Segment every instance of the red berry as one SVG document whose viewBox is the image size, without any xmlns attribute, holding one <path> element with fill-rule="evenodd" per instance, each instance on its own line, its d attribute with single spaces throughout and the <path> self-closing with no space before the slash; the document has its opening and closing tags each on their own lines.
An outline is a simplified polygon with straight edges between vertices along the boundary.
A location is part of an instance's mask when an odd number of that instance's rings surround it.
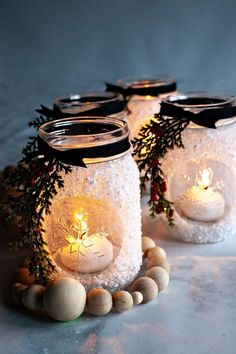
<svg viewBox="0 0 236 354">
<path fill-rule="evenodd" d="M 151 166 L 154 167 L 158 166 L 159 162 L 160 161 L 156 158 L 154 158 L 151 163 Z"/>
<path fill-rule="evenodd" d="M 157 193 L 158 189 L 158 184 L 155 180 L 152 185 L 152 193 L 155 193 L 153 192 Z"/>
<path fill-rule="evenodd" d="M 30 168 L 31 170 L 35 170 L 37 167 L 36 163 L 35 162 L 31 162 L 30 164 Z"/>
<path fill-rule="evenodd" d="M 170 209 L 168 215 L 171 219 L 172 218 L 174 214 L 174 210 L 172 209 Z"/>
<path fill-rule="evenodd" d="M 161 184 L 161 190 L 162 192 L 166 192 L 167 188 L 166 182 L 164 180 Z"/>
<path fill-rule="evenodd" d="M 35 186 L 37 182 L 37 180 L 35 179 L 31 179 L 29 182 L 31 186 Z"/>
<path fill-rule="evenodd" d="M 151 196 L 151 201 L 157 201 L 158 199 L 158 198 L 156 193 L 152 193 Z"/>
<path fill-rule="evenodd" d="M 156 207 L 156 213 L 159 214 L 163 212 L 164 210 L 164 209 L 163 205 L 159 203 Z"/>
</svg>

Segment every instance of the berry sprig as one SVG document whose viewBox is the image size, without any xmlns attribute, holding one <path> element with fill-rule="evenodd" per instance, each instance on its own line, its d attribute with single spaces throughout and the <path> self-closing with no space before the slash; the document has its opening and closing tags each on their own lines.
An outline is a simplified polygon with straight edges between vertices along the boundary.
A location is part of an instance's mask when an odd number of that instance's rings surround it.
<svg viewBox="0 0 236 354">
<path fill-rule="evenodd" d="M 43 236 L 45 231 L 43 226 L 45 215 L 50 213 L 50 209 L 53 197 L 57 194 L 58 190 L 64 187 L 64 182 L 62 176 L 63 171 L 66 174 L 72 171 L 70 166 L 62 163 L 54 157 L 49 157 L 40 151 L 37 137 L 31 137 L 27 145 L 23 150 L 23 157 L 21 161 L 17 166 L 15 170 L 5 183 L 9 186 L 14 187 L 19 194 L 15 197 L 10 197 L 7 202 L 10 207 L 11 211 L 9 219 L 13 218 L 17 216 L 19 221 L 19 226 L 22 231 L 22 235 L 20 239 L 14 242 L 9 245 L 13 251 L 26 246 L 30 251 L 29 272 L 33 274 L 40 283 L 46 283 L 50 277 L 50 274 L 55 271 L 55 267 L 48 252 L 46 243 Z M 42 117 L 29 125 L 37 128 L 48 119 Z"/>
<path fill-rule="evenodd" d="M 141 191 L 143 192 L 146 188 L 147 182 L 150 182 L 150 197 L 149 201 L 150 211 L 150 215 L 154 217 L 159 214 L 164 213 L 166 215 L 169 225 L 173 225 L 174 221 L 173 217 L 174 213 L 173 203 L 166 198 L 165 195 L 167 190 L 167 186 L 164 173 L 161 167 L 161 160 L 169 150 L 174 148 L 175 146 L 183 148 L 181 133 L 186 128 L 189 123 L 189 120 L 184 118 L 176 120 L 175 118 L 164 117 L 160 114 L 156 114 L 154 119 L 151 120 L 149 124 L 140 129 L 139 136 L 133 140 L 134 154 L 136 156 L 138 165 L 141 175 Z"/>
</svg>

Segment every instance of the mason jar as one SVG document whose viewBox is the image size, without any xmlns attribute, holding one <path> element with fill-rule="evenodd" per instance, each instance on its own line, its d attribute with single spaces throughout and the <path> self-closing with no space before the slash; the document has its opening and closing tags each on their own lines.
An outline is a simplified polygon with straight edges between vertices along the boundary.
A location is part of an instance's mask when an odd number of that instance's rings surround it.
<svg viewBox="0 0 236 354">
<path fill-rule="evenodd" d="M 172 77 L 163 75 L 155 78 L 151 78 L 147 77 L 143 78 L 126 78 L 118 80 L 115 85 L 107 85 L 107 89 L 113 91 L 121 93 L 127 97 L 128 103 L 128 121 L 131 134 L 131 139 L 137 137 L 141 127 L 149 123 L 152 118 L 154 118 L 155 113 L 159 113 L 160 109 L 160 103 L 162 99 L 172 94 L 176 93 L 177 84 L 175 79 Z"/>
<path fill-rule="evenodd" d="M 129 130 L 126 122 L 110 117 L 80 117 L 78 118 L 57 120 L 42 125 L 39 130 L 39 136 L 50 150 L 62 162 L 71 165 L 73 171 L 68 174 L 63 174 L 64 186 L 52 200 L 51 211 L 49 215 L 45 215 L 45 239 L 50 255 L 56 266 L 57 271 L 64 276 L 69 276 L 78 280 L 88 289 L 95 287 L 103 287 L 111 291 L 123 288 L 131 282 L 139 271 L 142 262 L 141 239 L 141 223 L 139 177 L 138 169 L 131 155 L 131 146 L 129 140 Z"/>
<path fill-rule="evenodd" d="M 64 117 L 83 115 L 100 116 L 104 117 L 109 116 L 124 120 L 127 120 L 127 115 L 125 109 L 125 105 L 124 100 L 121 94 L 110 92 L 96 91 L 98 92 L 88 92 L 72 93 L 67 96 L 63 98 L 56 98 L 54 101 L 54 106 L 58 108 L 63 114 L 64 112 Z"/>
<path fill-rule="evenodd" d="M 174 202 L 175 211 L 174 216 L 174 227 L 167 226 L 168 233 L 179 240 L 197 243 L 208 243 L 220 241 L 231 235 L 235 235 L 236 227 L 236 201 L 235 186 L 236 168 L 235 139 L 236 133 L 235 98 L 227 94 L 198 93 L 181 94 L 167 98 L 163 102 L 173 112 L 172 116 L 166 116 L 167 119 L 175 117 L 175 109 L 182 109 L 183 118 L 192 113 L 192 120 L 182 134 L 184 148 L 175 148 L 167 153 L 163 159 L 163 169 L 166 174 L 167 182 L 167 198 Z"/>
</svg>

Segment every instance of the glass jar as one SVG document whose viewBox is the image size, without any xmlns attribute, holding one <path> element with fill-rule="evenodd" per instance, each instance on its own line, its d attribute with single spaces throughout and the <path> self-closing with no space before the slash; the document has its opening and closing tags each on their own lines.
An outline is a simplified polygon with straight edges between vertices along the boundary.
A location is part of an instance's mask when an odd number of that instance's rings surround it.
<svg viewBox="0 0 236 354">
<path fill-rule="evenodd" d="M 153 118 L 155 113 L 159 113 L 160 109 L 160 103 L 162 99 L 172 94 L 176 93 L 176 88 L 177 84 L 175 79 L 169 76 L 160 76 L 156 78 L 127 78 L 121 79 L 117 81 L 117 88 L 121 90 L 125 96 L 128 96 L 128 120 L 130 131 L 131 139 L 138 136 L 138 133 L 142 126 L 146 125 Z"/>
<path fill-rule="evenodd" d="M 141 241 L 141 223 L 139 177 L 138 169 L 131 155 L 131 146 L 129 140 L 129 130 L 126 122 L 114 118 L 84 117 L 68 118 L 47 123 L 41 126 L 39 130 L 39 135 L 48 145 L 62 162 L 72 164 L 72 173 L 63 175 L 64 186 L 53 199 L 50 214 L 45 216 L 45 238 L 51 256 L 59 273 L 77 279 L 88 289 L 95 287 L 103 287 L 111 291 L 122 288 L 130 283 L 139 271 L 142 260 Z M 77 159 L 82 159 L 87 168 L 77 166 Z"/>
<path fill-rule="evenodd" d="M 192 93 L 173 96 L 162 101 L 171 108 L 179 107 L 186 111 L 194 113 L 195 118 L 200 112 L 204 118 L 203 125 L 208 125 L 206 115 L 210 112 L 211 116 L 217 117 L 216 129 L 205 127 L 191 122 L 182 133 L 184 148 L 176 148 L 168 152 L 163 159 L 163 169 L 167 176 L 167 198 L 174 202 L 175 209 L 174 226 L 168 228 L 168 233 L 174 237 L 185 241 L 197 243 L 207 243 L 220 241 L 230 235 L 235 234 L 236 226 L 236 196 L 235 192 L 236 160 L 235 150 L 236 122 L 235 114 L 225 117 L 223 113 L 235 106 L 235 98 L 229 95 L 205 93 Z"/>
<path fill-rule="evenodd" d="M 66 116 L 74 116 L 83 115 L 102 116 L 104 117 L 109 116 L 124 120 L 127 120 L 127 116 L 125 110 L 125 104 L 122 95 L 117 93 L 109 92 L 89 92 L 73 93 L 64 98 L 59 98 L 55 99 L 54 104 Z"/>
</svg>

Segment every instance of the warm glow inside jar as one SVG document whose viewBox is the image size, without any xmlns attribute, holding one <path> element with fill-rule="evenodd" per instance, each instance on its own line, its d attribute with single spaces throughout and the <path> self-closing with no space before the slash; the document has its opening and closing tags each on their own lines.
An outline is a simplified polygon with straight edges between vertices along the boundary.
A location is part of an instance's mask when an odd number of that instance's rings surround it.
<svg viewBox="0 0 236 354">
<path fill-rule="evenodd" d="M 76 278 L 88 289 L 95 287 L 103 287 L 112 291 L 122 288 L 129 284 L 138 273 L 142 261 L 141 242 L 141 225 L 139 175 L 137 167 L 131 155 L 131 147 L 129 141 L 129 130 L 126 122 L 114 118 L 84 117 L 63 119 L 47 123 L 41 126 L 39 132 L 40 137 L 58 154 L 58 158 L 65 163 L 72 165 L 72 173 L 63 175 L 65 185 L 53 199 L 50 214 L 45 216 L 45 238 L 51 256 L 60 274 Z M 82 158 L 87 167 L 76 166 L 77 160 Z"/>
<path fill-rule="evenodd" d="M 134 79 L 130 78 L 122 79 L 117 81 L 117 85 L 124 89 L 129 95 L 128 109 L 129 109 L 128 119 L 131 135 L 131 139 L 138 136 L 138 133 L 142 126 L 146 125 L 153 118 L 155 113 L 159 113 L 160 107 L 160 103 L 162 99 L 172 94 L 176 93 L 176 81 L 174 78 L 167 76 L 160 76 L 156 78 L 138 78 Z"/>
<path fill-rule="evenodd" d="M 60 109 L 64 114 L 73 116 L 76 115 L 85 115 L 100 116 L 104 117 L 109 116 L 124 120 L 127 120 L 127 115 L 125 109 L 125 104 L 122 95 L 117 93 L 109 92 L 98 91 L 96 92 L 85 92 L 75 93 L 71 94 L 64 98 L 58 98 L 54 101 L 54 105 Z"/>
<path fill-rule="evenodd" d="M 235 106 L 235 100 L 233 96 L 205 93 L 193 93 L 189 94 L 183 94 L 167 98 L 164 102 L 171 106 L 181 107 L 186 111 L 197 113 L 214 109 L 219 119 L 216 124 L 216 129 L 208 128 L 192 123 L 189 124 L 182 134 L 184 148 L 176 148 L 168 153 L 163 160 L 163 169 L 167 176 L 168 191 L 167 196 L 170 200 L 174 201 L 175 211 L 174 221 L 175 225 L 172 227 L 168 227 L 168 233 L 174 237 L 181 240 L 198 243 L 204 243 L 221 241 L 226 237 L 235 233 L 236 229 L 236 220 L 235 216 L 236 210 L 235 180 L 236 174 L 236 157 L 235 150 L 236 122 L 236 117 L 224 119 L 220 117 L 222 110 Z"/>
</svg>

